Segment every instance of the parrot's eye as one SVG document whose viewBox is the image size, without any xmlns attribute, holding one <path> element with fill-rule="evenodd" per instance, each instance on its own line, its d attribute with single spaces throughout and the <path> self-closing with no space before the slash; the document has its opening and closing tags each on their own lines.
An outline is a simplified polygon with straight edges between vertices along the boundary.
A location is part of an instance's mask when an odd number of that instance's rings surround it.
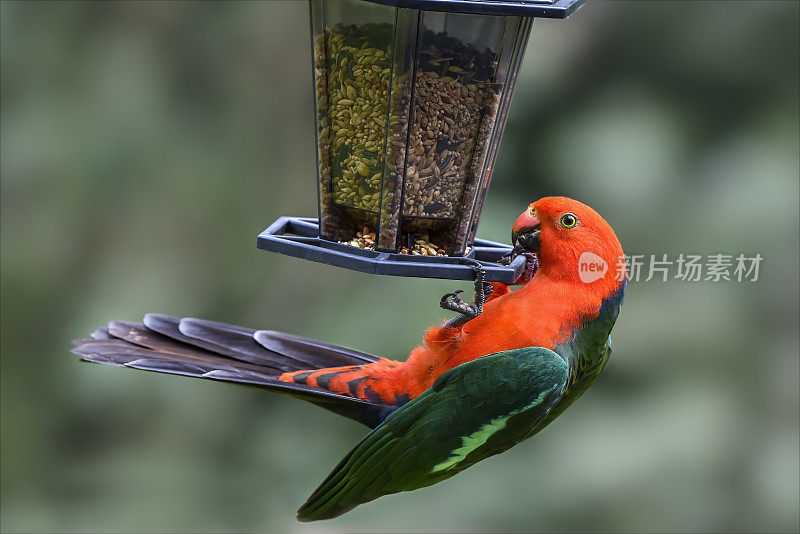
<svg viewBox="0 0 800 534">
<path fill-rule="evenodd" d="M 562 215 L 560 219 L 560 224 L 565 228 L 571 228 L 575 227 L 578 223 L 578 219 L 574 214 L 570 213 L 565 213 L 567 214 Z"/>
</svg>

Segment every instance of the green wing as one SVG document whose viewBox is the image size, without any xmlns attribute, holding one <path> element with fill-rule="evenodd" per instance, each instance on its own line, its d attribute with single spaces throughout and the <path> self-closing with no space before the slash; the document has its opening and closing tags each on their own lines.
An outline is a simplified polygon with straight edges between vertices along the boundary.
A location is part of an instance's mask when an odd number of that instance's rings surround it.
<svg viewBox="0 0 800 534">
<path fill-rule="evenodd" d="M 484 356 L 443 373 L 429 389 L 391 414 L 349 453 L 315 491 L 298 511 L 298 520 L 309 521 L 335 517 L 361 504 L 388 494 L 420 488 L 443 480 L 487 457 L 502 452 L 526 438 L 559 399 L 567 379 L 568 368 L 564 360 L 553 351 L 537 346 Z"/>
</svg>

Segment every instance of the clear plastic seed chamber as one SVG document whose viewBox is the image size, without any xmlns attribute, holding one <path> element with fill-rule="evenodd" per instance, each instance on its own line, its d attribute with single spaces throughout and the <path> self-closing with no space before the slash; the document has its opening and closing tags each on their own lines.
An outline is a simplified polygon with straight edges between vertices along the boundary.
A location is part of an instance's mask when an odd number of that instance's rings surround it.
<svg viewBox="0 0 800 534">
<path fill-rule="evenodd" d="M 281 218 L 258 238 L 261 248 L 369 272 L 462 279 L 469 270 L 464 259 L 495 263 L 510 247 L 475 239 L 475 234 L 502 135 L 515 81 L 535 16 L 566 18 L 583 0 L 525 1 L 459 0 L 310 0 L 316 129 L 319 220 Z M 492 266 L 496 277 L 508 279 L 519 274 L 521 265 Z"/>
</svg>

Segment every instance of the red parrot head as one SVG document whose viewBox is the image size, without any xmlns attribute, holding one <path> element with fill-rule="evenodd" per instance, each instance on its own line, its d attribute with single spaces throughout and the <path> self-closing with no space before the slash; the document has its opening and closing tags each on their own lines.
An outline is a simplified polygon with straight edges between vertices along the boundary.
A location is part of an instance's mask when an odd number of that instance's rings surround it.
<svg viewBox="0 0 800 534">
<path fill-rule="evenodd" d="M 519 216 L 512 229 L 512 241 L 517 248 L 537 254 L 539 271 L 551 277 L 585 283 L 604 281 L 610 284 L 616 281 L 616 285 L 623 279 L 625 266 L 622 248 L 612 228 L 596 211 L 581 202 L 565 197 L 545 197 L 531 204 L 528 209 Z"/>
</svg>

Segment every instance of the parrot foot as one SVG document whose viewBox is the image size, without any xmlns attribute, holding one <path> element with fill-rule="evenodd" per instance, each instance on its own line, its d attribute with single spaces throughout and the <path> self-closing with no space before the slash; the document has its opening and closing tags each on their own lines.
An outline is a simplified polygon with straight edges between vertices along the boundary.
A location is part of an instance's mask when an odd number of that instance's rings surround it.
<svg viewBox="0 0 800 534">
<path fill-rule="evenodd" d="M 508 265 L 520 254 L 522 254 L 524 249 L 518 243 L 513 249 L 501 257 L 501 259 L 497 262 L 502 265 Z"/>
<path fill-rule="evenodd" d="M 440 305 L 443 309 L 463 314 L 474 314 L 475 310 L 475 304 L 464 302 L 459 296 L 459 294 L 463 293 L 463 290 L 458 290 L 454 292 L 445 294 L 440 301 Z"/>
<path fill-rule="evenodd" d="M 459 313 L 460 315 L 446 322 L 444 327 L 458 327 L 475 318 L 483 312 L 483 306 L 491 293 L 493 287 L 489 284 L 484 282 L 485 276 L 485 271 L 482 265 L 476 262 L 473 266 L 475 277 L 474 289 L 475 293 L 474 302 L 466 303 L 458 296 L 464 290 L 458 290 L 454 292 L 445 294 L 440 301 L 440 305 L 443 309 Z"/>
<path fill-rule="evenodd" d="M 498 262 L 502 265 L 508 265 L 516 258 L 521 255 L 526 258 L 525 269 L 516 282 L 517 284 L 526 283 L 531 280 L 538 269 L 539 264 L 537 255 L 535 253 L 527 252 L 519 245 L 516 245 L 513 250 L 504 255 Z"/>
<path fill-rule="evenodd" d="M 538 258 L 536 254 L 526 252 L 522 254 L 526 259 L 525 269 L 516 283 L 527 283 L 532 279 L 539 267 Z"/>
</svg>

